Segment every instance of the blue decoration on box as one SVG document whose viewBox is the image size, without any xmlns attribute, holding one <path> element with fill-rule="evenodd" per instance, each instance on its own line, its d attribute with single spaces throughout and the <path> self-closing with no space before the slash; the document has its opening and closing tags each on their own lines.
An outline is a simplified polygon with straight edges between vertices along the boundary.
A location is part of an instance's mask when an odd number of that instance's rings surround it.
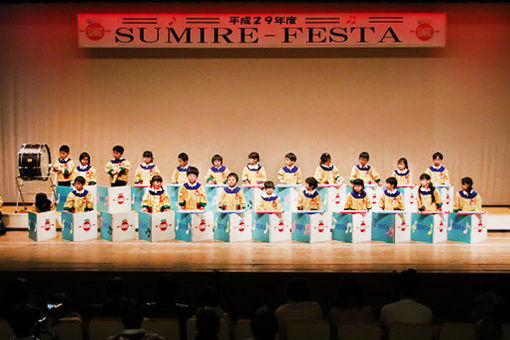
<svg viewBox="0 0 510 340">
<path fill-rule="evenodd" d="M 253 222 L 255 225 L 252 235 L 253 240 L 264 242 L 269 242 L 270 240 L 269 225 L 270 227 L 270 214 L 261 214 L 253 213 Z"/>
<path fill-rule="evenodd" d="M 135 211 L 141 211 L 142 207 L 142 203 L 143 197 L 147 189 L 148 188 L 140 187 L 131 187 L 132 203 L 132 210 Z"/>
<path fill-rule="evenodd" d="M 451 230 L 448 231 L 448 240 L 457 241 L 468 243 L 471 243 L 471 236 L 472 228 L 467 227 L 471 222 L 471 215 L 460 215 L 456 213 L 452 213 L 454 214 L 450 214 L 451 218 Z"/>
<path fill-rule="evenodd" d="M 108 212 L 109 207 L 108 206 L 108 188 L 103 186 L 98 186 L 97 189 L 97 194 L 98 210 L 101 212 Z"/>
<path fill-rule="evenodd" d="M 103 239 L 111 241 L 112 239 L 112 214 L 102 211 L 100 213 L 101 222 L 100 231 L 100 238 Z"/>
<path fill-rule="evenodd" d="M 292 240 L 308 243 L 310 242 L 311 227 L 310 222 L 310 214 L 306 213 L 292 213 Z"/>
<path fill-rule="evenodd" d="M 205 209 L 208 210 L 214 210 L 218 208 L 219 196 L 219 195 L 222 189 L 223 191 L 224 185 L 205 185 L 206 194 L 207 200 L 207 205 Z"/>
<path fill-rule="evenodd" d="M 62 238 L 66 240 L 73 241 L 73 222 L 74 224 L 73 218 L 73 214 L 65 211 L 61 213 L 61 220 L 63 225 L 62 230 Z"/>
<path fill-rule="evenodd" d="M 141 211 L 139 212 L 138 213 L 138 219 L 139 239 L 140 239 L 148 241 L 151 241 L 151 237 L 152 223 L 151 214 L 146 212 Z"/>
<path fill-rule="evenodd" d="M 176 212 L 175 217 L 176 215 L 176 219 L 175 226 L 176 224 L 175 233 L 175 239 L 190 242 L 192 241 L 191 222 L 192 215 L 188 213 L 186 213 Z"/>
<path fill-rule="evenodd" d="M 214 218 L 214 239 L 229 242 L 230 236 L 229 238 L 230 226 L 230 214 L 226 213 L 216 212 Z"/>
<path fill-rule="evenodd" d="M 178 192 L 180 188 L 181 185 L 177 184 L 171 184 L 167 186 L 168 193 L 171 203 L 171 210 L 177 211 L 178 209 Z"/>
<path fill-rule="evenodd" d="M 434 215 L 430 214 L 431 215 L 425 215 L 417 213 L 413 213 L 411 221 L 411 239 L 415 241 L 420 241 L 424 242 L 433 243 L 434 221 Z"/>
<path fill-rule="evenodd" d="M 29 238 L 33 240 L 37 240 L 37 214 L 31 211 L 28 211 L 29 229 Z"/>
<path fill-rule="evenodd" d="M 353 226 L 352 214 L 347 214 L 333 213 L 333 222 L 332 239 L 334 240 L 346 242 L 352 242 L 352 229 L 353 231 L 352 224 Z"/>
<path fill-rule="evenodd" d="M 378 213 L 374 212 L 372 215 L 372 240 L 393 243 L 395 242 L 395 218 L 394 214 Z"/>
<path fill-rule="evenodd" d="M 64 205 L 66 201 L 68 194 L 74 189 L 73 187 L 61 186 L 57 186 L 56 192 L 57 198 L 57 203 L 56 210 L 59 211 L 63 211 L 64 209 Z"/>
</svg>

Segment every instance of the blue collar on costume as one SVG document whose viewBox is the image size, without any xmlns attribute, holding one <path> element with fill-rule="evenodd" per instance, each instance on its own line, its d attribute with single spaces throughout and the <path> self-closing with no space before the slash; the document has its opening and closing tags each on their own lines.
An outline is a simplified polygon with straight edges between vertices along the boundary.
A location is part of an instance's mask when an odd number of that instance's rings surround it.
<svg viewBox="0 0 510 340">
<path fill-rule="evenodd" d="M 73 191 L 73 194 L 78 197 L 85 197 L 88 193 L 89 192 L 85 189 L 82 190 L 82 192 L 78 192 L 75 188 Z"/>
<path fill-rule="evenodd" d="M 396 189 L 394 193 L 390 193 L 386 188 L 384 191 L 384 192 L 386 196 L 393 197 L 398 197 L 400 194 L 401 193 L 397 190 Z"/>
<path fill-rule="evenodd" d="M 278 198 L 278 196 L 274 194 L 270 196 L 262 195 L 261 194 L 261 198 L 265 201 L 269 201 L 268 202 L 272 201 L 276 201 Z"/>
<path fill-rule="evenodd" d="M 298 167 L 296 166 L 292 166 L 294 167 L 290 168 L 286 166 L 285 166 L 282 168 L 284 172 L 289 173 L 294 173 L 298 171 Z"/>
<path fill-rule="evenodd" d="M 361 199 L 366 197 L 366 193 L 363 189 L 362 191 L 358 193 L 353 190 L 351 193 L 352 196 L 357 199 Z"/>
<path fill-rule="evenodd" d="M 184 167 L 178 166 L 177 165 L 177 170 L 181 172 L 186 172 L 190 166 L 189 164 Z"/>
<path fill-rule="evenodd" d="M 141 162 L 140 167 L 145 170 L 150 170 L 154 169 L 155 165 L 154 163 L 148 163 L 150 164 L 142 163 Z"/>
<path fill-rule="evenodd" d="M 472 199 L 476 197 L 477 195 L 478 194 L 474 191 L 472 191 L 468 194 L 465 194 L 467 193 L 463 190 L 460 190 L 459 192 L 460 196 L 466 199 Z"/>
<path fill-rule="evenodd" d="M 88 170 L 92 167 L 89 165 L 84 165 L 86 166 L 78 165 L 76 167 L 78 171 L 83 172 L 89 171 Z"/>
<path fill-rule="evenodd" d="M 410 172 L 410 170 L 409 169 L 405 169 L 405 170 L 401 172 L 397 169 L 395 169 L 394 172 L 396 175 L 401 176 L 405 176 L 409 174 Z"/>
<path fill-rule="evenodd" d="M 305 190 L 303 190 L 303 195 L 308 198 L 314 198 L 318 196 L 319 194 L 317 190 L 314 190 L 310 193 Z"/>
<path fill-rule="evenodd" d="M 158 196 L 164 193 L 164 189 L 162 188 L 155 190 L 157 189 L 149 189 L 149 194 L 154 195 L 158 195 Z"/>
<path fill-rule="evenodd" d="M 221 166 L 218 168 L 214 166 L 210 168 L 212 172 L 219 173 L 225 171 L 226 167 L 222 165 L 223 166 Z"/>
<path fill-rule="evenodd" d="M 124 160 L 124 158 L 121 158 L 117 159 L 113 159 L 111 162 L 111 163 L 116 164 L 122 163 Z"/>
<path fill-rule="evenodd" d="M 325 171 L 332 171 L 334 169 L 334 165 L 329 166 L 329 167 L 323 164 L 320 164 L 320 167 Z"/>
<path fill-rule="evenodd" d="M 430 188 L 424 189 L 421 187 L 419 189 L 419 193 L 422 195 L 428 195 L 432 194 L 432 190 L 431 192 Z"/>
<path fill-rule="evenodd" d="M 225 187 L 224 190 L 227 194 L 237 194 L 241 189 L 241 187 L 237 186 L 232 189 L 229 187 Z"/>
<path fill-rule="evenodd" d="M 187 182 L 187 183 L 184 184 L 184 187 L 188 190 L 198 190 L 196 189 L 200 188 L 201 184 L 197 182 L 194 183 L 196 184 L 191 184 Z"/>
<path fill-rule="evenodd" d="M 359 170 L 364 171 L 369 171 L 371 167 L 370 166 L 370 165 L 361 166 L 361 164 L 357 164 L 356 166 Z"/>
<path fill-rule="evenodd" d="M 443 166 L 438 167 L 440 168 L 435 168 L 434 166 L 430 166 L 429 169 L 434 172 L 443 172 L 445 169 L 445 167 Z"/>
<path fill-rule="evenodd" d="M 258 162 L 255 166 L 248 164 L 247 165 L 247 169 L 251 171 L 259 171 L 262 167 L 263 166 L 259 163 Z"/>
<path fill-rule="evenodd" d="M 68 157 L 64 159 L 59 158 L 59 160 L 58 158 L 59 163 L 64 164 L 68 163 L 70 160 L 70 158 Z"/>
</svg>

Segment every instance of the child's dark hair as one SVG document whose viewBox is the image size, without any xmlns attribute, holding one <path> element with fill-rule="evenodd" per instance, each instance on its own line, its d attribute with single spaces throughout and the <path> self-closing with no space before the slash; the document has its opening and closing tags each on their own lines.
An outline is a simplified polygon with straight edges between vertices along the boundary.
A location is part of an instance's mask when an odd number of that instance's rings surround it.
<svg viewBox="0 0 510 340">
<path fill-rule="evenodd" d="M 435 199 L 434 192 L 435 189 L 433 184 L 431 181 L 429 187 L 431 194 L 432 203 L 435 203 Z M 422 180 L 428 180 L 430 181 L 431 179 L 430 175 L 424 173 L 420 175 L 419 179 Z M 422 191 L 418 190 L 418 194 L 421 198 L 421 192 Z"/>
<path fill-rule="evenodd" d="M 443 154 L 440 152 L 435 152 L 432 157 L 432 159 L 440 158 L 438 159 L 443 160 Z"/>
<path fill-rule="evenodd" d="M 113 148 L 113 152 L 117 152 L 121 154 L 121 156 L 124 152 L 124 147 L 120 145 L 115 145 Z"/>
<path fill-rule="evenodd" d="M 291 153 L 287 153 L 285 156 L 286 159 L 287 157 L 290 161 L 295 162 L 297 161 L 297 157 L 294 153 L 290 152 Z"/>
<path fill-rule="evenodd" d="M 189 168 L 186 173 L 187 176 L 191 174 L 193 174 L 197 176 L 199 175 L 199 171 L 198 168 L 192 166 L 190 167 Z"/>
<path fill-rule="evenodd" d="M 260 157 L 258 152 L 251 152 L 248 156 L 249 159 L 256 159 L 258 163 L 259 160 L 260 162 Z"/>
<path fill-rule="evenodd" d="M 185 153 L 183 152 L 178 155 L 178 159 L 180 159 L 185 162 L 187 162 L 189 159 L 188 155 Z"/>
<path fill-rule="evenodd" d="M 150 181 L 150 185 L 152 186 L 154 182 L 163 182 L 163 178 L 162 177 L 158 175 L 154 175 L 151 179 Z"/>
<path fill-rule="evenodd" d="M 64 152 L 69 153 L 70 151 L 70 149 L 68 145 L 61 145 L 59 149 L 59 152 Z"/>
<path fill-rule="evenodd" d="M 331 155 L 328 153 L 323 153 L 320 158 L 320 163 L 323 164 L 330 160 L 331 160 Z"/>
<path fill-rule="evenodd" d="M 88 158 L 88 163 L 90 166 L 91 162 L 91 158 L 89 154 L 90 153 L 84 152 L 82 152 L 79 157 L 79 159 L 80 161 L 85 158 Z"/>
<path fill-rule="evenodd" d="M 152 162 L 154 160 L 153 153 L 151 151 L 147 150 L 145 152 L 144 150 L 142 157 L 147 157 L 151 159 Z"/>
<path fill-rule="evenodd" d="M 397 161 L 397 165 L 398 163 L 402 163 L 404 164 L 406 169 L 408 169 L 408 162 L 406 158 L 403 157 L 401 158 Z"/>
<path fill-rule="evenodd" d="M 312 190 L 316 189 L 319 183 L 318 182 L 314 177 L 309 177 L 307 178 L 306 178 L 305 182 L 309 185 Z"/>
<path fill-rule="evenodd" d="M 473 188 L 472 189 L 473 183 L 473 182 L 472 178 L 468 177 L 465 177 L 461 179 L 461 184 L 465 184 L 468 185 L 468 189 L 467 192 L 470 193 L 472 192 Z"/>
<path fill-rule="evenodd" d="M 85 185 L 86 181 L 84 177 L 80 176 L 77 176 L 74 181 L 74 184 L 78 183 L 84 185 Z"/>
<path fill-rule="evenodd" d="M 264 189 L 273 188 L 274 190 L 275 186 L 274 183 L 271 181 L 265 181 L 264 184 Z"/>
<path fill-rule="evenodd" d="M 369 160 L 369 156 L 370 157 L 368 152 L 363 151 L 363 153 L 362 151 L 359 155 L 359 158 L 363 158 L 364 159 Z"/>
<path fill-rule="evenodd" d="M 364 181 L 361 179 L 354 179 L 352 182 L 353 188 L 355 185 L 359 185 L 362 186 L 362 191 L 364 188 Z"/>
<path fill-rule="evenodd" d="M 37 209 L 39 212 L 43 212 L 50 211 L 51 209 L 51 201 L 50 201 L 45 193 L 37 193 L 35 199 L 35 205 Z"/>
<path fill-rule="evenodd" d="M 235 173 L 231 172 L 233 173 L 229 173 L 229 176 L 228 174 L 227 179 L 231 177 L 234 177 L 236 180 L 236 184 L 239 180 L 239 176 Z"/>
<path fill-rule="evenodd" d="M 398 182 L 396 178 L 394 177 L 390 177 L 386 179 L 386 183 L 393 185 L 394 188 L 396 188 L 398 184 Z"/>
<path fill-rule="evenodd" d="M 222 165 L 223 163 L 223 157 L 221 156 L 222 155 L 216 154 L 212 157 L 211 162 L 214 166 L 214 162 L 216 161 L 220 161 Z"/>
</svg>

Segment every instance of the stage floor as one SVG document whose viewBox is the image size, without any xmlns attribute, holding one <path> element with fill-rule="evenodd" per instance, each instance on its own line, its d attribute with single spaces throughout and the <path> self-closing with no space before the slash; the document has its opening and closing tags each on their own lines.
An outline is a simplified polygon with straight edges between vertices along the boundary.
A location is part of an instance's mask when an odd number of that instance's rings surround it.
<svg viewBox="0 0 510 340">
<path fill-rule="evenodd" d="M 151 243 L 139 240 L 116 243 L 102 240 L 75 243 L 62 240 L 60 232 L 55 240 L 40 242 L 29 240 L 27 231 L 12 231 L 0 238 L 0 270 L 7 271 L 168 271 L 194 271 L 198 272 L 215 270 L 239 272 L 386 272 L 412 267 L 425 272 L 452 272 L 457 273 L 510 272 L 510 232 L 490 232 L 487 241 L 479 244 L 468 244 L 453 242 L 434 244 L 414 242 L 398 244 L 390 244 L 379 242 L 352 244 L 332 241 L 327 243 L 309 244 L 295 242 L 266 244 L 257 242 L 239 243 L 208 242 L 204 243 L 189 243 L 178 241 L 159 243 Z"/>
</svg>

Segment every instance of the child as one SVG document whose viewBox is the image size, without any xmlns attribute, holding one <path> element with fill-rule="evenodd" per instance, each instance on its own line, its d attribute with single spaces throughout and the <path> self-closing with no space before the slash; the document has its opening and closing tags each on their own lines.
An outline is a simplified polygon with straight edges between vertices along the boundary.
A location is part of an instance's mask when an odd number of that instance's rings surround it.
<svg viewBox="0 0 510 340">
<path fill-rule="evenodd" d="M 241 210 L 245 209 L 246 205 L 246 201 L 244 193 L 241 187 L 237 185 L 239 180 L 239 176 L 235 173 L 230 173 L 227 178 L 227 186 L 221 191 L 219 200 L 218 205 L 220 209 L 225 210 Z"/>
<path fill-rule="evenodd" d="M 336 166 L 332 164 L 331 157 L 329 153 L 323 153 L 320 158 L 320 164 L 316 169 L 314 175 L 315 179 L 321 184 L 334 184 L 342 181 L 338 170 Z"/>
<path fill-rule="evenodd" d="M 70 187 L 72 178 L 74 171 L 75 165 L 73 161 L 69 158 L 70 148 L 66 145 L 62 145 L 59 149 L 60 157 L 57 163 L 53 166 L 53 170 L 57 173 L 57 181 L 59 186 L 65 186 Z"/>
<path fill-rule="evenodd" d="M 379 204 L 382 210 L 404 210 L 404 201 L 401 193 L 397 189 L 398 183 L 396 177 L 390 177 L 386 179 L 386 190 L 384 190 L 384 193 L 380 199 Z"/>
<path fill-rule="evenodd" d="M 35 197 L 34 210 L 39 213 L 44 212 L 46 212 L 52 210 L 53 206 L 53 205 L 50 199 L 48 199 L 47 195 L 44 193 L 37 193 Z"/>
<path fill-rule="evenodd" d="M 368 164 L 369 156 L 368 152 L 361 152 L 359 155 L 359 164 L 353 166 L 350 175 L 350 179 L 351 185 L 355 179 L 361 179 L 364 183 L 371 184 L 376 183 L 380 185 L 380 179 L 379 175 L 375 169 Z"/>
<path fill-rule="evenodd" d="M 138 167 L 135 172 L 135 181 L 134 179 L 135 184 L 139 184 L 148 186 L 151 182 L 152 177 L 157 175 L 161 177 L 161 174 L 158 166 L 153 163 L 154 159 L 152 151 L 144 151 L 142 157 L 143 157 L 143 161 Z"/>
<path fill-rule="evenodd" d="M 353 185 L 353 189 L 350 195 L 347 197 L 344 210 L 369 210 L 372 208 L 370 200 L 364 190 L 364 181 L 358 178 L 353 180 L 352 185 Z"/>
<path fill-rule="evenodd" d="M 110 176 L 111 187 L 121 186 L 126 186 L 128 179 L 128 173 L 131 168 L 130 162 L 123 158 L 124 149 L 121 145 L 117 145 L 113 147 L 113 159 L 106 164 L 105 169 L 106 173 Z"/>
<path fill-rule="evenodd" d="M 190 167 L 191 166 L 187 163 L 189 162 L 189 158 L 187 154 L 185 153 L 180 153 L 178 156 L 178 165 L 174 171 L 173 172 L 171 178 L 171 183 L 176 184 L 182 184 L 186 182 L 187 180 L 187 172 Z"/>
<path fill-rule="evenodd" d="M 406 158 L 400 158 L 397 162 L 397 167 L 394 171 L 394 175 L 397 180 L 399 186 L 400 185 L 408 185 L 412 184 L 412 178 L 411 173 L 408 167 L 408 162 Z"/>
<path fill-rule="evenodd" d="M 282 212 L 282 206 L 281 199 L 278 195 L 274 194 L 275 184 L 271 181 L 265 181 L 264 184 L 264 193 L 262 194 L 257 207 L 257 211 L 265 211 Z"/>
<path fill-rule="evenodd" d="M 284 160 L 285 166 L 280 169 L 278 173 L 278 179 L 281 183 L 290 185 L 301 184 L 302 182 L 302 174 L 300 169 L 295 165 L 297 158 L 294 153 L 286 153 Z"/>
<path fill-rule="evenodd" d="M 183 184 L 179 190 L 178 195 L 178 205 L 184 210 L 203 210 L 207 203 L 207 199 L 205 191 L 202 185 L 197 182 L 199 172 L 196 167 L 189 167 L 187 171 L 187 182 Z"/>
<path fill-rule="evenodd" d="M 297 204 L 298 210 L 321 210 L 321 197 L 316 189 L 319 184 L 315 177 L 308 177 L 305 181 L 304 186 L 304 190 L 300 194 Z"/>
<path fill-rule="evenodd" d="M 433 184 L 437 185 L 447 185 L 450 183 L 449 179 L 448 170 L 441 164 L 443 160 L 443 155 L 439 152 L 435 152 L 432 157 L 433 157 L 433 165 L 426 169 L 424 173 L 429 175 Z"/>
<path fill-rule="evenodd" d="M 258 152 L 252 152 L 248 155 L 249 161 L 248 159 L 248 164 L 244 168 L 242 174 L 242 182 L 246 184 L 252 184 L 250 185 L 260 184 L 266 181 L 267 179 L 265 168 L 260 164 L 260 158 Z"/>
<path fill-rule="evenodd" d="M 162 212 L 170 210 L 170 199 L 167 192 L 164 189 L 162 185 L 163 181 L 162 177 L 159 175 L 154 175 L 150 180 L 150 186 L 149 190 L 144 194 L 142 201 L 142 211 L 153 213 Z"/>
<path fill-rule="evenodd" d="M 206 182 L 209 184 L 222 184 L 226 183 L 230 172 L 228 168 L 223 165 L 223 159 L 221 155 L 217 154 L 212 157 L 211 162 L 213 166 L 207 171 L 206 178 Z"/>
<path fill-rule="evenodd" d="M 420 176 L 420 186 L 418 189 L 417 201 L 418 211 L 435 211 L 440 210 L 442 205 L 441 196 L 438 190 L 436 189 L 431 181 L 431 177 L 425 173 Z"/>
<path fill-rule="evenodd" d="M 75 167 L 74 178 L 80 176 L 86 179 L 86 185 L 96 185 L 97 181 L 97 176 L 96 169 L 90 165 L 90 155 L 86 152 L 82 152 L 79 157 L 80 163 Z"/>
<path fill-rule="evenodd" d="M 64 210 L 74 213 L 90 211 L 94 209 L 94 205 L 93 198 L 90 192 L 83 188 L 85 184 L 85 179 L 81 176 L 77 176 L 74 181 L 74 190 L 68 194 L 66 201 L 64 205 Z"/>
<path fill-rule="evenodd" d="M 464 177 L 461 181 L 462 186 L 462 190 L 458 191 L 455 196 L 454 209 L 455 212 L 462 211 L 482 211 L 482 200 L 480 195 L 472 189 L 473 184 L 473 180 L 469 177 Z"/>
</svg>

